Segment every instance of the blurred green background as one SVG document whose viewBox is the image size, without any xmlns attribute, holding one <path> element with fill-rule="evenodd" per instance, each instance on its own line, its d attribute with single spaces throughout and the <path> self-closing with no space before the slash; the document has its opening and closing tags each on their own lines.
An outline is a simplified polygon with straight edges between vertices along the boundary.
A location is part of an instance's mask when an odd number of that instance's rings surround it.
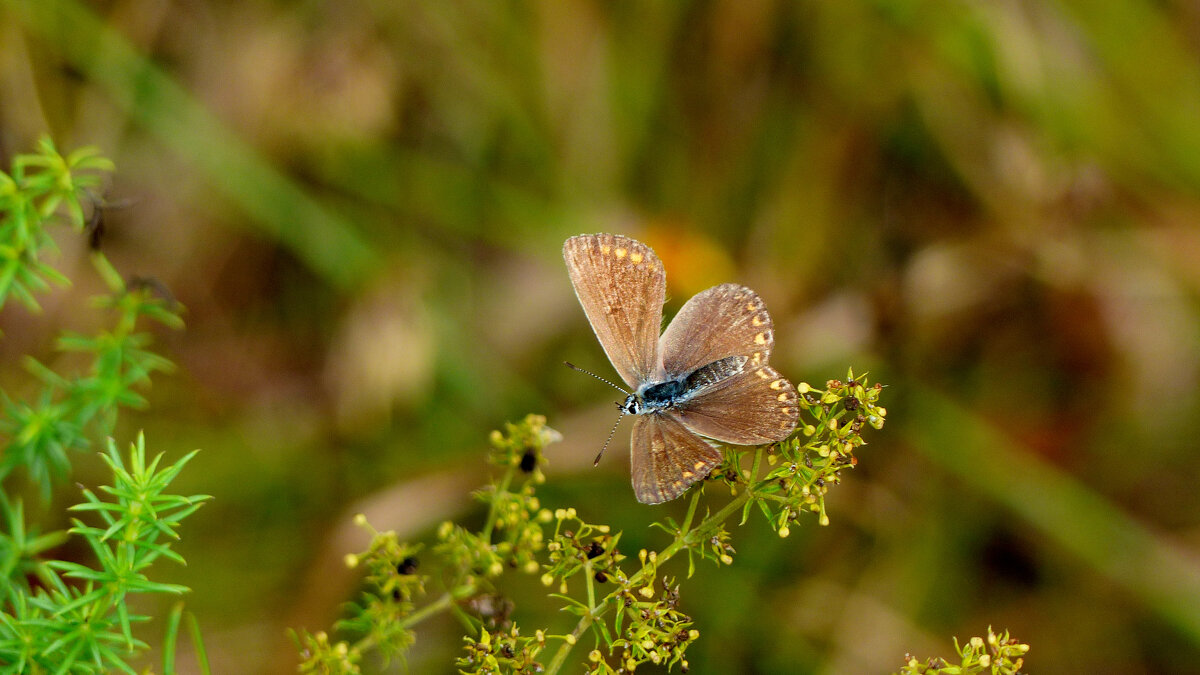
<svg viewBox="0 0 1200 675">
<path fill-rule="evenodd" d="M 727 0 L 676 2 L 545 1 L 0 0 L 0 159 L 4 165 L 48 132 L 64 150 L 94 143 L 117 162 L 103 248 L 122 272 L 157 277 L 188 307 L 186 332 L 160 332 L 158 344 L 181 369 L 156 381 L 150 410 L 123 417 L 123 442 L 144 427 L 150 447 L 174 457 L 201 447 L 179 490 L 216 496 L 182 531 L 187 568 L 162 567 L 163 580 L 189 584 L 216 673 L 288 673 L 296 666 L 286 627 L 327 628 L 356 584 L 340 557 L 366 544 L 351 515 L 420 539 L 445 518 L 476 518 L 467 492 L 485 481 L 486 433 L 529 412 L 543 412 L 566 439 L 551 450 L 543 502 L 625 530 L 629 548 L 663 543 L 646 525 L 686 505 L 638 506 L 628 485 L 627 425 L 598 469 L 590 461 L 614 417 L 614 392 L 559 365 L 564 359 L 610 374 L 566 279 L 561 242 L 577 232 L 614 231 L 652 244 L 668 268 L 669 314 L 694 292 L 724 280 L 749 284 L 766 300 L 776 324 L 775 366 L 818 387 L 852 366 L 885 383 L 889 420 L 829 502 L 832 525 L 795 528 L 782 540 L 758 520 L 734 532 L 735 566 L 701 570 L 682 592 L 702 636 L 689 653 L 693 673 L 874 673 L 898 670 L 906 654 L 950 655 L 950 641 L 1005 627 L 1031 646 L 1029 673 L 1200 673 L 1200 297 L 1200 4 L 1179 1 Z M 51 335 L 103 320 L 79 308 L 96 285 L 83 241 L 63 233 L 61 267 L 77 283 L 52 295 L 39 316 L 12 305 L 0 313 L 5 369 L 27 352 L 48 360 Z M 459 625 L 448 620 L 422 625 L 410 672 L 448 673 L 461 645 Z M 568 626 L 531 578 L 510 587 L 524 628 Z M 59 526 L 78 488 L 66 484 L 42 517 Z M 90 486 L 104 479 L 98 463 L 83 460 L 72 478 Z"/>
</svg>

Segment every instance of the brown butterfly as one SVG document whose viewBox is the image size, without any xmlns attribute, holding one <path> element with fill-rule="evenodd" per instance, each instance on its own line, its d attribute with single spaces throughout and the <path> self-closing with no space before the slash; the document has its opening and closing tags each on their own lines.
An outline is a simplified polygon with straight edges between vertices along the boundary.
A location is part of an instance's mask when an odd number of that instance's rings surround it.
<svg viewBox="0 0 1200 675">
<path fill-rule="evenodd" d="M 740 445 L 756 445 L 783 440 L 794 431 L 798 418 L 797 392 L 792 384 L 767 364 L 774 341 L 772 322 L 758 294 L 738 284 L 721 284 L 697 294 L 686 303 L 660 336 L 665 294 L 665 269 L 656 254 L 646 245 L 621 235 L 595 234 L 572 237 L 565 242 L 563 252 L 572 285 L 592 327 L 610 361 L 632 392 L 619 407 L 622 414 L 637 415 L 632 434 L 632 482 L 636 497 L 641 503 L 654 504 L 674 499 L 718 465 L 723 457 L 713 442 Z"/>
</svg>

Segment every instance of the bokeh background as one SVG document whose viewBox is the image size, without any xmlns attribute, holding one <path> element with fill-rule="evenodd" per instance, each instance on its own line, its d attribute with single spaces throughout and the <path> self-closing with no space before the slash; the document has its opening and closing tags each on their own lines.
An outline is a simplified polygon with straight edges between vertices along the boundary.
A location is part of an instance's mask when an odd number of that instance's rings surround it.
<svg viewBox="0 0 1200 675">
<path fill-rule="evenodd" d="M 187 330 L 156 338 L 179 372 L 156 380 L 149 409 L 123 418 L 125 440 L 144 427 L 150 447 L 174 457 L 201 447 L 180 488 L 216 496 L 184 529 L 185 568 L 160 568 L 160 579 L 188 584 L 216 673 L 293 673 L 296 661 L 286 627 L 327 628 L 356 587 L 340 556 L 365 545 L 353 513 L 421 540 L 443 519 L 479 517 L 467 493 L 484 482 L 487 432 L 528 412 L 544 413 L 566 439 L 551 449 L 542 501 L 624 529 L 630 546 L 662 544 L 645 525 L 684 506 L 640 507 L 628 487 L 627 426 L 598 469 L 590 461 L 613 419 L 614 392 L 559 365 L 564 360 L 611 373 L 565 278 L 561 241 L 577 232 L 618 231 L 650 242 L 667 266 L 671 314 L 692 293 L 724 280 L 745 283 L 761 293 L 777 322 L 776 367 L 816 386 L 853 368 L 885 383 L 889 420 L 829 500 L 831 525 L 797 527 L 783 540 L 757 520 L 735 531 L 736 565 L 701 569 L 682 594 L 702 636 L 690 652 L 693 673 L 874 673 L 898 670 L 906 654 L 950 655 L 951 641 L 1005 627 L 1031 646 L 1028 673 L 1200 673 L 1200 366 L 1200 5 L 1174 0 L 990 0 L 396 1 L 0 0 L 0 158 L 5 166 L 47 132 L 65 149 L 94 143 L 116 161 L 103 248 L 122 272 L 157 277 L 187 306 Z M 97 286 L 80 237 L 62 233 L 60 265 L 77 283 L 50 296 L 40 316 L 9 306 L 0 316 L 5 370 L 30 351 L 48 360 L 51 335 L 101 322 L 81 301 Z M 450 673 L 461 627 L 442 619 L 422 626 L 409 672 Z M 523 627 L 568 625 L 530 579 L 510 586 Z M 84 460 L 73 479 L 95 485 L 104 473 Z M 72 503 L 78 488 L 64 485 L 54 504 Z"/>
</svg>

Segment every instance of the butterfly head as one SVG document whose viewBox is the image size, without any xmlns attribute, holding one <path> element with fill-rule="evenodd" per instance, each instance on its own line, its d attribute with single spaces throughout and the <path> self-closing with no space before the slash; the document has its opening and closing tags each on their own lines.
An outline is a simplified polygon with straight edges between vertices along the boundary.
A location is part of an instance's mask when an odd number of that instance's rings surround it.
<svg viewBox="0 0 1200 675">
<path fill-rule="evenodd" d="M 618 408 L 623 414 L 636 415 L 643 413 L 644 401 L 640 394 L 629 394 L 623 403 L 617 403 Z"/>
</svg>

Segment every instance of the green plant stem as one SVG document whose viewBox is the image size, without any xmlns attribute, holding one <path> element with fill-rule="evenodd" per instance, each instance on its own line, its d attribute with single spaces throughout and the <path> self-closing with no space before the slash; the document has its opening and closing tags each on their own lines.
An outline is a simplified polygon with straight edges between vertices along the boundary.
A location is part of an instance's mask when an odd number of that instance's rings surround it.
<svg viewBox="0 0 1200 675">
<path fill-rule="evenodd" d="M 684 534 L 688 532 L 695 514 L 701 494 L 701 491 L 697 490 L 694 493 L 685 518 L 680 530 L 680 534 Z"/>
<path fill-rule="evenodd" d="M 457 592 L 448 592 L 443 594 L 431 603 L 413 612 L 400 621 L 401 627 L 407 628 L 417 624 L 429 617 L 439 612 L 448 610 L 456 600 L 473 594 L 475 590 L 474 586 L 459 588 Z M 462 592 L 468 587 L 469 591 Z"/>
<path fill-rule="evenodd" d="M 486 542 L 490 543 L 492 535 L 497 518 L 497 504 L 499 496 L 507 492 L 515 473 L 515 467 L 510 464 L 506 469 L 505 473 L 495 491 L 494 496 L 490 504 L 486 522 L 481 532 L 481 539 Z"/>
<path fill-rule="evenodd" d="M 595 593 L 591 558 L 584 561 L 584 570 L 588 599 L 589 614 L 595 610 Z"/>
</svg>

